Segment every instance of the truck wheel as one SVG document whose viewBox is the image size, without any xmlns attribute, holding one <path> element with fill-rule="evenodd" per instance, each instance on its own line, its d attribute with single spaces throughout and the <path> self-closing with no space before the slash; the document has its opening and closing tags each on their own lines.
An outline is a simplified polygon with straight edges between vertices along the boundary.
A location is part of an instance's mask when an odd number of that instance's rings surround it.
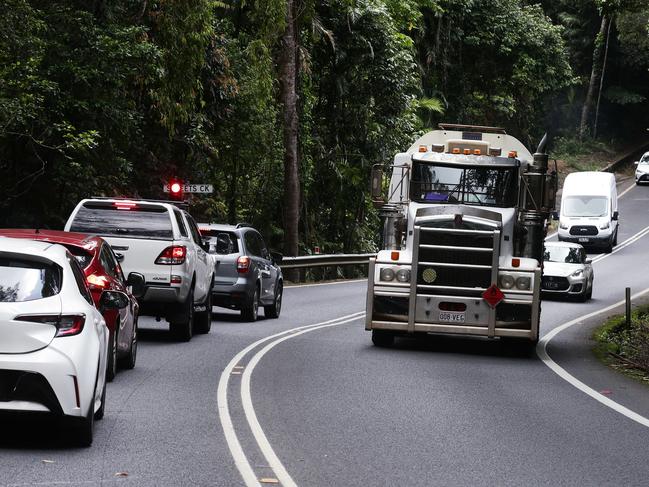
<svg viewBox="0 0 649 487">
<path fill-rule="evenodd" d="M 193 333 L 194 311 L 194 291 L 192 287 L 187 297 L 185 302 L 180 305 L 181 311 L 179 315 L 174 317 L 174 321 L 170 322 L 170 330 L 177 340 L 186 342 L 191 340 Z"/>
<path fill-rule="evenodd" d="M 252 296 L 248 297 L 241 310 L 242 320 L 252 322 L 256 321 L 258 316 L 259 298 L 259 286 L 255 286 L 255 289 Z"/>
<path fill-rule="evenodd" d="M 129 351 L 127 355 L 121 359 L 120 364 L 123 368 L 128 369 L 133 369 L 135 366 L 137 355 L 137 342 L 138 320 L 138 316 L 135 316 L 133 326 L 133 335 L 130 346 Z"/>
<path fill-rule="evenodd" d="M 273 304 L 268 306 L 264 306 L 264 315 L 269 318 L 278 318 L 280 314 L 281 310 L 283 291 L 283 284 L 279 281 L 276 291 Z"/>
<path fill-rule="evenodd" d="M 119 319 L 116 319 L 114 331 L 109 331 L 109 337 L 108 356 L 106 372 L 106 379 L 108 382 L 112 382 L 116 376 L 117 368 L 117 343 L 119 324 Z"/>
<path fill-rule="evenodd" d="M 391 347 L 394 343 L 394 334 L 391 332 L 383 330 L 372 330 L 372 341 L 375 346 L 380 347 L 385 347 L 383 348 Z"/>
<path fill-rule="evenodd" d="M 195 316 L 195 329 L 196 333 L 201 334 L 205 334 L 209 333 L 211 328 L 212 314 L 212 302 L 211 285 L 210 289 L 206 298 L 204 304 L 206 308 L 205 311 L 198 312 Z"/>
</svg>

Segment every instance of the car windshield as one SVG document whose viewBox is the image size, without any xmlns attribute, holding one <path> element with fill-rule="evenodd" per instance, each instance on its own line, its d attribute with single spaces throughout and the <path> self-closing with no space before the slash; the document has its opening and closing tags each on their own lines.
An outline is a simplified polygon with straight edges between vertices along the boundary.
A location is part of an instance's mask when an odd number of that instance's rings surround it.
<svg viewBox="0 0 649 487">
<path fill-rule="evenodd" d="M 152 208 L 136 207 L 123 207 L 111 205 L 87 203 L 80 208 L 71 225 L 70 231 L 105 236 L 111 236 L 145 238 L 172 239 L 173 235 L 172 225 L 169 213 L 164 207 L 157 206 Z"/>
<path fill-rule="evenodd" d="M 4 257 L 0 255 L 0 302 L 18 302 L 31 301 L 56 295 L 60 292 L 62 277 L 61 269 L 57 265 L 10 257 Z"/>
<path fill-rule="evenodd" d="M 571 196 L 564 199 L 562 203 L 562 215 L 569 217 L 599 217 L 607 215 L 607 198 L 602 196 Z"/>
<path fill-rule="evenodd" d="M 649 164 L 649 153 L 645 153 L 642 157 L 639 162 L 641 164 Z"/>
<path fill-rule="evenodd" d="M 575 247 L 559 247 L 547 246 L 544 251 L 544 261 L 549 262 L 580 264 L 585 262 L 585 252 L 583 248 Z"/>
<path fill-rule="evenodd" d="M 451 167 L 434 163 L 414 162 L 413 169 L 410 194 L 413 201 L 425 203 L 457 203 L 481 206 L 512 207 L 516 205 L 517 199 L 517 168 L 461 167 Z"/>
</svg>

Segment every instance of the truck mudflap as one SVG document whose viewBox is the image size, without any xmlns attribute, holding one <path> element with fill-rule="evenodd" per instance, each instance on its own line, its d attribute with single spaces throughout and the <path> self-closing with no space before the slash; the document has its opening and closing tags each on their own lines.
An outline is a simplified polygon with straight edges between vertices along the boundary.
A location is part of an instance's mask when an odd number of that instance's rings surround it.
<svg viewBox="0 0 649 487">
<path fill-rule="evenodd" d="M 368 286 L 366 322 L 366 330 L 378 329 L 406 333 L 441 333 L 498 337 L 516 337 L 537 341 L 539 333 L 541 269 L 515 271 L 520 276 L 529 275 L 532 284 L 529 290 L 504 289 L 504 299 L 494 306 L 490 306 L 481 295 L 493 284 L 498 283 L 500 244 L 500 230 L 470 230 L 414 226 L 414 230 L 411 281 L 409 288 L 397 288 L 386 285 L 375 284 L 376 259 L 370 259 Z"/>
</svg>

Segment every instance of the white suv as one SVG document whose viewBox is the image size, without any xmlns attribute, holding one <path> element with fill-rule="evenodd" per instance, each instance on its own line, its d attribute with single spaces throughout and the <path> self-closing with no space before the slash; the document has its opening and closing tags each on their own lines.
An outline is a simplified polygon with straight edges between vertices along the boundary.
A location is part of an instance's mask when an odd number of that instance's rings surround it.
<svg viewBox="0 0 649 487">
<path fill-rule="evenodd" d="M 86 233 L 101 236 L 112 246 L 126 275 L 133 271 L 145 275 L 146 286 L 137 298 L 140 304 L 140 314 L 163 317 L 169 322 L 171 331 L 182 341 L 189 341 L 194 333 L 208 333 L 211 326 L 211 290 L 214 268 L 213 259 L 207 251 L 208 245 L 202 240 L 195 222 L 189 214 L 172 203 L 150 200 L 131 200 L 115 198 L 93 198 L 82 200 L 73 211 L 65 226 L 65 230 Z"/>
</svg>

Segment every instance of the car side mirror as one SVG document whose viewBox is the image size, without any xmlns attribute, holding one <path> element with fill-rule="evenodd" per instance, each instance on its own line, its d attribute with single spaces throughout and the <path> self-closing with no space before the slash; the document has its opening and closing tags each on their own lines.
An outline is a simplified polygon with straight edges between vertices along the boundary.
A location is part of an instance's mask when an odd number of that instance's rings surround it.
<svg viewBox="0 0 649 487">
<path fill-rule="evenodd" d="M 233 247 L 232 239 L 229 234 L 225 233 L 219 233 L 216 237 L 216 253 L 219 254 L 226 255 L 232 253 Z"/>
<path fill-rule="evenodd" d="M 100 310 L 104 310 L 121 309 L 127 307 L 129 303 L 129 298 L 125 293 L 118 291 L 103 291 L 99 302 Z"/>
<path fill-rule="evenodd" d="M 551 219 L 557 221 L 559 221 L 559 212 L 556 211 L 551 213 Z"/>
<path fill-rule="evenodd" d="M 637 166 L 639 163 L 639 161 L 635 161 L 634 164 L 635 165 Z"/>
<path fill-rule="evenodd" d="M 145 291 L 145 285 L 146 283 L 144 275 L 136 272 L 132 272 L 128 275 L 127 284 L 131 289 L 131 293 L 137 298 L 142 297 Z"/>
<path fill-rule="evenodd" d="M 592 263 L 592 259 L 586 259 L 585 262 L 585 264 L 590 264 Z"/>
<path fill-rule="evenodd" d="M 283 259 L 283 255 L 281 253 L 275 252 L 271 252 L 271 256 L 273 261 L 275 264 L 279 264 L 281 263 Z"/>
<path fill-rule="evenodd" d="M 612 216 L 612 220 L 617 221 L 619 217 L 619 215 L 618 211 L 614 211 Z"/>
</svg>

